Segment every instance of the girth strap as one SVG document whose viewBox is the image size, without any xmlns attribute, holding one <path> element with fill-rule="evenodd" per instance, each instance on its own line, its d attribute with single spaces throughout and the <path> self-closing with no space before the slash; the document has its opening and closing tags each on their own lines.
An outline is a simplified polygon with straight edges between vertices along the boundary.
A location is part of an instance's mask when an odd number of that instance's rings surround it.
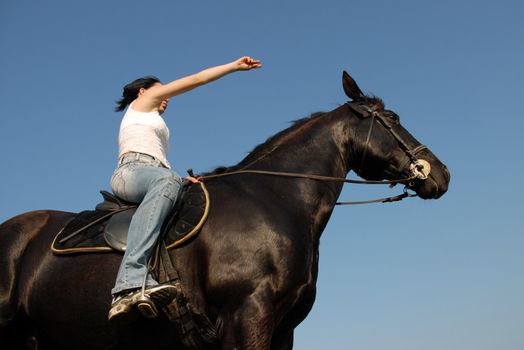
<svg viewBox="0 0 524 350">
<path fill-rule="evenodd" d="M 174 284 L 180 283 L 180 279 L 179 275 L 167 250 L 164 240 L 160 240 L 159 244 L 157 245 L 156 252 L 152 261 L 152 264 L 150 264 L 150 270 L 154 272 L 158 267 L 158 277 L 160 282 L 163 283 L 168 282 Z"/>
<path fill-rule="evenodd" d="M 160 282 L 168 282 L 179 286 L 179 292 L 175 299 L 168 305 L 163 308 L 167 317 L 175 328 L 182 342 L 186 347 L 197 350 L 203 350 L 208 349 L 210 345 L 215 344 L 218 340 L 216 328 L 206 316 L 192 312 L 182 289 L 180 277 L 176 268 L 162 239 L 161 244 L 157 245 L 157 250 L 153 264 L 153 268 L 157 265 Z"/>
</svg>

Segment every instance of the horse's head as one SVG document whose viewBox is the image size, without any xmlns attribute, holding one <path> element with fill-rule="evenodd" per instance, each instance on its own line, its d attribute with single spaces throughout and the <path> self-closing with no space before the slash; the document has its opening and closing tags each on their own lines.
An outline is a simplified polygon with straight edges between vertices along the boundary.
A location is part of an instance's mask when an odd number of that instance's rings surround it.
<svg viewBox="0 0 524 350">
<path fill-rule="evenodd" d="M 350 167 L 360 176 L 369 180 L 385 180 L 408 179 L 405 184 L 424 199 L 438 198 L 444 194 L 447 190 L 450 179 L 450 174 L 447 168 L 428 148 L 417 141 L 400 123 L 399 116 L 392 111 L 385 109 L 382 100 L 364 95 L 354 80 L 344 70 L 343 75 L 343 85 L 345 93 L 353 101 L 347 104 L 348 111 L 357 116 L 355 120 L 354 133 L 350 141 L 353 150 L 351 154 Z"/>
</svg>

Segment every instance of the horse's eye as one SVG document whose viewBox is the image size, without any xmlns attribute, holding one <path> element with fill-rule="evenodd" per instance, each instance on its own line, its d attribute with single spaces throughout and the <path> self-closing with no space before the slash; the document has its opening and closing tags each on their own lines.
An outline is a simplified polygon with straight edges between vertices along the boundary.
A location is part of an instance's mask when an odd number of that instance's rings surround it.
<svg viewBox="0 0 524 350">
<path fill-rule="evenodd" d="M 393 112 L 388 112 L 385 114 L 388 119 L 392 122 L 396 124 L 398 124 L 400 123 L 400 119 L 398 115 Z"/>
</svg>

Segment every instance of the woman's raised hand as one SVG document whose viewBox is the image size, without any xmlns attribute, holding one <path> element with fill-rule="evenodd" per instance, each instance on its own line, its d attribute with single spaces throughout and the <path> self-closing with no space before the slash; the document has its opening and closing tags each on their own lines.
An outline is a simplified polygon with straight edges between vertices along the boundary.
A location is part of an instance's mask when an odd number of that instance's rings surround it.
<svg viewBox="0 0 524 350">
<path fill-rule="evenodd" d="M 248 56 L 245 56 L 240 58 L 234 62 L 238 70 L 249 70 L 258 68 L 262 67 L 260 60 L 257 60 L 252 58 Z"/>
</svg>

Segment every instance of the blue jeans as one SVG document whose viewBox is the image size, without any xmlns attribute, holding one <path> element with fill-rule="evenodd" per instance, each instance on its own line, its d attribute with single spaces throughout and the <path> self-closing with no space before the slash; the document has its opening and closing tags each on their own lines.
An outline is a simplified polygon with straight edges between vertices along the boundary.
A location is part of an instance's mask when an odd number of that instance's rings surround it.
<svg viewBox="0 0 524 350">
<path fill-rule="evenodd" d="M 129 202 L 140 203 L 131 221 L 128 234 L 127 246 L 117 277 L 115 285 L 111 291 L 113 295 L 124 290 L 137 288 L 141 287 L 144 277 L 147 273 L 147 265 L 156 242 L 160 234 L 163 223 L 166 218 L 173 209 L 181 188 L 182 180 L 178 174 L 169 169 L 163 167 L 159 161 L 148 155 L 133 153 L 123 157 L 120 161 L 120 165 L 115 171 L 111 180 L 111 186 L 114 193 L 119 197 Z M 149 273 L 145 286 L 151 287 L 158 284 Z"/>
</svg>

